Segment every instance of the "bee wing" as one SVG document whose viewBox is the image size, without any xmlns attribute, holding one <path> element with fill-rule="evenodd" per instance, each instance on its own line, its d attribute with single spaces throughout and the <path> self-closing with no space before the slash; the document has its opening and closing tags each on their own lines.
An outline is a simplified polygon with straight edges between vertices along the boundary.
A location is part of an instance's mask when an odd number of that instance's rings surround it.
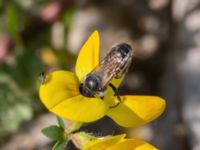
<svg viewBox="0 0 200 150">
<path fill-rule="evenodd" d="M 127 72 L 129 67 L 131 63 L 133 52 L 131 48 L 128 44 L 122 43 L 112 48 L 111 50 L 101 62 L 90 74 L 94 74 L 99 77 L 101 84 L 100 90 L 102 90 L 106 88 L 106 87 L 113 78 L 114 78 L 118 79 L 123 77 L 123 75 Z"/>
<path fill-rule="evenodd" d="M 119 72 L 121 71 L 121 67 L 125 65 L 124 64 L 127 60 L 122 58 L 116 51 L 114 48 L 106 55 L 106 56 L 101 62 L 91 73 L 91 74 L 95 74 L 95 75 L 99 76 L 99 77 L 101 80 L 101 88 L 103 89 L 108 85 L 112 78 L 116 77 Z"/>
<path fill-rule="evenodd" d="M 125 75 L 127 73 L 132 61 L 132 53 L 130 53 L 125 59 L 124 58 L 120 64 L 120 71 L 116 74 L 115 78 L 118 79 L 122 78 L 124 74 Z"/>
</svg>

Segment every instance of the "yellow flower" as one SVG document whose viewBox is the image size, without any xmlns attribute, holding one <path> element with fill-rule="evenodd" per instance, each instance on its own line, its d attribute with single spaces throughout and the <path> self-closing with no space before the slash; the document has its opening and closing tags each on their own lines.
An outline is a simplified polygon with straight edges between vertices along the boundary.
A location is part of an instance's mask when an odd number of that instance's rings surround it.
<svg viewBox="0 0 200 150">
<path fill-rule="evenodd" d="M 89 38 L 84 45 L 80 51 L 76 64 L 75 70 L 77 74 L 63 70 L 55 71 L 47 75 L 45 79 L 45 83 L 40 86 L 39 92 L 40 98 L 43 103 L 48 109 L 50 111 L 63 118 L 75 121 L 82 122 L 91 122 L 99 119 L 106 115 L 113 119 L 117 123 L 122 126 L 127 127 L 135 127 L 146 123 L 156 118 L 164 111 L 165 107 L 165 102 L 162 98 L 153 96 L 121 96 L 122 102 L 121 104 L 114 108 L 110 108 L 109 106 L 113 105 L 117 100 L 112 90 L 109 87 L 106 93 L 104 100 L 94 97 L 90 98 L 82 95 L 79 90 L 80 83 L 82 83 L 86 75 L 93 70 L 95 66 L 99 65 L 99 35 L 96 30 Z M 113 79 L 111 82 L 117 87 L 121 84 L 122 79 Z"/>
<path fill-rule="evenodd" d="M 141 140 L 133 139 L 127 139 L 125 138 L 125 134 L 121 134 L 123 135 L 111 136 L 110 136 L 93 140 L 86 142 L 85 143 L 83 146 L 83 150 L 158 150 L 158 149 L 151 145 Z"/>
</svg>

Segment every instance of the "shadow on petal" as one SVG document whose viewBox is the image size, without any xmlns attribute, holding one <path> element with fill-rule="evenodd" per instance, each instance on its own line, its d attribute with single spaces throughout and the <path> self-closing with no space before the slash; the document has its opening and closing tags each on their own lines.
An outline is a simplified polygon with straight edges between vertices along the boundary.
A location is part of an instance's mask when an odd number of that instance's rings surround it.
<svg viewBox="0 0 200 150">
<path fill-rule="evenodd" d="M 102 138 L 103 139 L 98 139 L 91 141 L 86 142 L 86 144 L 84 146 L 84 150 L 105 150 L 109 147 L 118 143 L 122 141 L 126 135 L 125 134 L 121 134 L 121 135 L 114 136 L 110 136 Z"/>
<path fill-rule="evenodd" d="M 143 125 L 153 120 L 159 116 L 161 115 L 165 108 L 166 103 L 165 102 L 162 98 L 154 96 L 122 96 L 120 97 L 124 100 L 123 101 L 120 105 L 115 108 L 111 108 L 107 113 L 107 115 L 111 118 L 118 124 L 121 126 L 126 127 L 135 127 Z"/>
<path fill-rule="evenodd" d="M 119 87 L 123 80 L 125 76 L 122 77 L 118 79 L 114 78 L 111 80 L 111 82 L 117 89 Z"/>
</svg>

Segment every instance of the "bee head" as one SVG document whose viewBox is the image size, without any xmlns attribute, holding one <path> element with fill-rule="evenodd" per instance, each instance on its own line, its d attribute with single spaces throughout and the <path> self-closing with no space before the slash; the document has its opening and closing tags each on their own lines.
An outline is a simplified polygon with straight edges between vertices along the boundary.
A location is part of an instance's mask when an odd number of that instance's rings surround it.
<svg viewBox="0 0 200 150">
<path fill-rule="evenodd" d="M 91 74 L 87 76 L 84 82 L 81 86 L 80 88 L 80 92 L 85 96 L 90 97 L 92 97 L 98 92 L 100 84 L 100 79 L 95 75 Z"/>
<path fill-rule="evenodd" d="M 89 90 L 94 91 L 98 90 L 99 86 L 99 80 L 95 75 L 92 75 L 88 76 L 85 80 L 85 85 Z"/>
</svg>

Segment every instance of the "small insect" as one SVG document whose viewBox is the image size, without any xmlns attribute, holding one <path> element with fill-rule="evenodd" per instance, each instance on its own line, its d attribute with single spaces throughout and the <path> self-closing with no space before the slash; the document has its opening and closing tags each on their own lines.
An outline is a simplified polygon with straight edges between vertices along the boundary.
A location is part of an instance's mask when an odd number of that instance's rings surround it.
<svg viewBox="0 0 200 150">
<path fill-rule="evenodd" d="M 123 43 L 117 45 L 111 49 L 111 50 L 100 63 L 97 67 L 96 67 L 88 74 L 86 76 L 83 83 L 80 86 L 80 91 L 84 96 L 89 97 L 99 97 L 102 99 L 104 98 L 104 94 L 108 86 L 110 86 L 114 92 L 117 97 L 118 102 L 115 106 L 110 106 L 110 108 L 113 108 L 117 106 L 121 103 L 121 99 L 118 92 L 117 88 L 110 81 L 114 78 L 118 79 L 123 77 L 126 73 L 127 72 L 132 60 L 133 52 L 133 51 L 130 45 L 125 43 Z"/>
<path fill-rule="evenodd" d="M 38 78 L 40 83 L 40 84 L 44 84 L 45 82 L 46 77 L 44 72 L 43 72 L 41 73 L 40 73 Z"/>
</svg>

